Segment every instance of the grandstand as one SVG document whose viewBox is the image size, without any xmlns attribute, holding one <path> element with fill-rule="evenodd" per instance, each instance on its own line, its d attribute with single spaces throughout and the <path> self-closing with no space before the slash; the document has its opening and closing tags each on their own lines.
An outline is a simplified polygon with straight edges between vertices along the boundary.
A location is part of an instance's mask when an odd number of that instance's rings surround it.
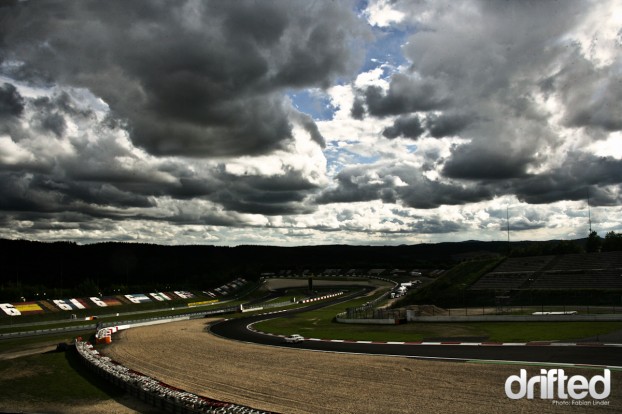
<svg viewBox="0 0 622 414">
<path fill-rule="evenodd" d="M 553 256 L 541 256 L 509 258 L 504 261 L 492 271 L 484 275 L 469 288 L 473 290 L 494 290 L 555 289 L 622 289 L 622 251 L 582 254 L 572 254 Z"/>
</svg>

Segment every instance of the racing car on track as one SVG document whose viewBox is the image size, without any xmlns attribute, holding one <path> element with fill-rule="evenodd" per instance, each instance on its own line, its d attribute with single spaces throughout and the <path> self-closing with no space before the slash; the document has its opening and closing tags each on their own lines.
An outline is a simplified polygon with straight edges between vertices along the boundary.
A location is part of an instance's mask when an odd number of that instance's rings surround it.
<svg viewBox="0 0 622 414">
<path fill-rule="evenodd" d="M 304 341 L 304 337 L 298 334 L 292 334 L 292 335 L 285 337 L 284 340 L 285 343 L 298 343 Z"/>
</svg>

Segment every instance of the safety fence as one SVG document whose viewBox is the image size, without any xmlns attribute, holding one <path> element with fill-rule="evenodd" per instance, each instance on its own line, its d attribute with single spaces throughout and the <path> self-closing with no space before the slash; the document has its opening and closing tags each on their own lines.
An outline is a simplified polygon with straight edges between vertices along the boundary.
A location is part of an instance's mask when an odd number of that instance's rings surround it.
<svg viewBox="0 0 622 414">
<path fill-rule="evenodd" d="M 93 330 L 96 328 L 96 324 L 89 324 L 87 325 L 71 326 L 55 328 L 42 329 L 26 331 L 15 332 L 5 333 L 0 333 L 0 339 L 5 339 L 26 337 L 46 335 L 58 333 L 74 332 L 79 331 Z"/>
<path fill-rule="evenodd" d="M 130 369 L 102 355 L 89 343 L 77 338 L 75 342 L 75 348 L 80 358 L 87 367 L 98 375 L 126 391 L 131 395 L 155 407 L 160 411 L 179 414 L 193 414 L 197 413 L 206 414 L 269 414 L 269 412 L 258 410 L 248 407 L 204 397 L 178 389 L 141 373 Z"/>
<path fill-rule="evenodd" d="M 396 324 L 406 322 L 406 311 L 397 309 L 375 309 L 372 307 L 362 307 L 358 308 L 349 308 L 337 315 L 335 318 L 337 322 L 346 323 Z"/>
<path fill-rule="evenodd" d="M 47 335 L 57 333 L 64 333 L 71 332 L 92 330 L 119 325 L 129 324 L 134 326 L 137 324 L 149 322 L 157 322 L 167 320 L 177 320 L 201 318 L 208 314 L 230 313 L 236 309 L 235 306 L 232 311 L 228 308 L 221 310 L 206 312 L 206 311 L 191 313 L 180 315 L 173 315 L 157 317 L 145 318 L 111 322 L 101 322 L 96 324 L 92 324 L 54 328 L 26 331 L 6 333 L 0 333 L 0 339 L 18 338 L 25 337 Z"/>
</svg>

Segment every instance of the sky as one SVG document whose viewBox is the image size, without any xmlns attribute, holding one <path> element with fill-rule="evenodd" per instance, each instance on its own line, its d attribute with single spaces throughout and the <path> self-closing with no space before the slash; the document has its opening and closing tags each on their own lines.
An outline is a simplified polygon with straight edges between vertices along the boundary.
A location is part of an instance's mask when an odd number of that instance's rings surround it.
<svg viewBox="0 0 622 414">
<path fill-rule="evenodd" d="M 618 1 L 579 1 L 373 0 L 365 1 L 247 0 L 233 1 L 171 0 L 16 0 L 0 2 L 0 238 L 50 241 L 67 240 L 83 243 L 114 241 L 167 244 L 260 245 L 294 246 L 327 244 L 392 245 L 471 240 L 507 240 L 509 226 L 511 240 L 577 239 L 588 236 L 590 226 L 603 237 L 609 231 L 622 232 L 622 7 Z"/>
</svg>

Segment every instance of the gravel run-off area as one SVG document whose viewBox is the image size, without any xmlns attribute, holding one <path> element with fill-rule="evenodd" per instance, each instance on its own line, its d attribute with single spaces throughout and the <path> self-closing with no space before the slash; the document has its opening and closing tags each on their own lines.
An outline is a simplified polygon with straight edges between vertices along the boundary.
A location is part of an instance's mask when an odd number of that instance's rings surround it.
<svg viewBox="0 0 622 414">
<path fill-rule="evenodd" d="M 612 370 L 612 390 L 606 406 L 559 406 L 548 400 L 511 400 L 505 396 L 504 385 L 508 376 L 517 374 L 523 366 L 507 364 L 491 364 L 420 360 L 398 357 L 340 354 L 271 347 L 237 342 L 220 338 L 206 332 L 207 318 L 146 327 L 132 328 L 115 335 L 113 343 L 102 351 L 116 361 L 171 385 L 203 396 L 282 413 L 470 413 L 622 412 L 622 372 Z M 602 370 L 566 368 L 566 374 L 587 376 L 602 375 Z M 540 367 L 527 367 L 529 377 L 540 373 Z M 593 402 L 588 396 L 583 402 Z"/>
</svg>

